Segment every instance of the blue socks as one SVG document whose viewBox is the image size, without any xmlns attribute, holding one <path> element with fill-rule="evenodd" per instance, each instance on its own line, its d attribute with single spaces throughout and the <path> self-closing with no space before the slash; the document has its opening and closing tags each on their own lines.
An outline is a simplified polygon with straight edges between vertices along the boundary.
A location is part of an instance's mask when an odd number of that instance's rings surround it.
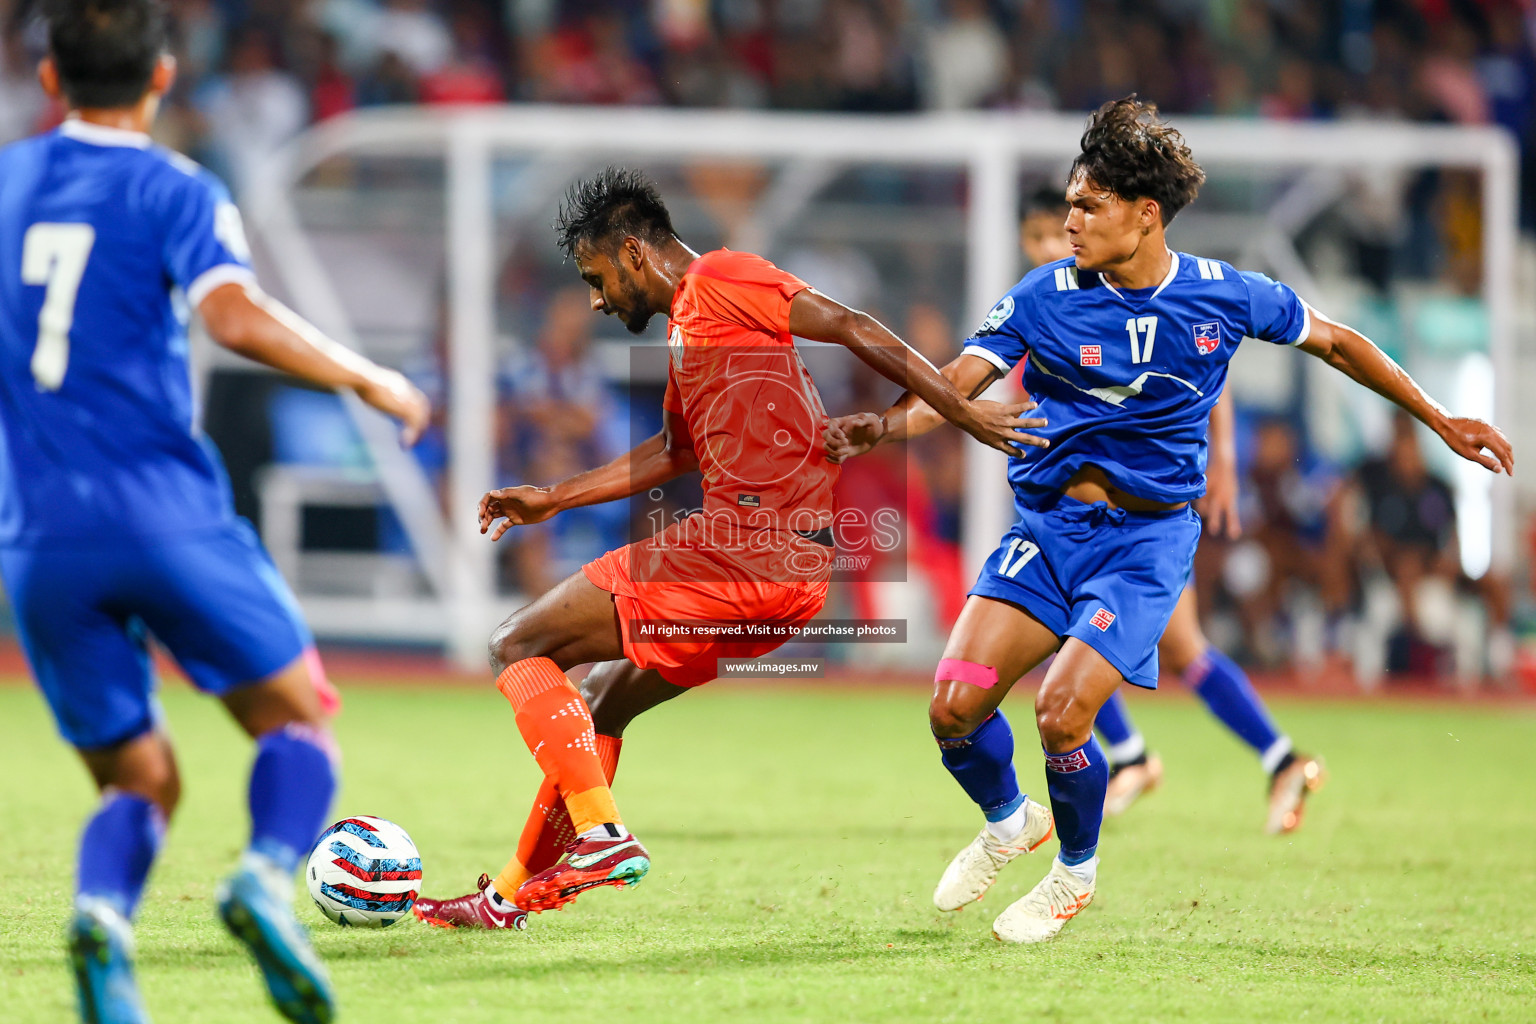
<svg viewBox="0 0 1536 1024">
<path fill-rule="evenodd" d="M 941 757 L 945 766 L 971 799 L 979 805 L 988 821 L 999 821 L 1006 818 L 1023 805 L 1025 798 L 1020 792 L 1013 765 L 1014 741 L 1008 722 L 1001 712 L 995 712 L 975 730 L 966 736 L 954 739 L 936 738 L 941 750 Z"/>
<path fill-rule="evenodd" d="M 1085 863 L 1094 857 L 1099 837 L 1109 773 L 1108 763 L 1098 741 L 1090 735 L 1088 742 L 1079 748 L 1059 754 L 1045 753 L 1047 783 L 1060 846 L 1059 860 L 1069 866 Z"/>
<path fill-rule="evenodd" d="M 165 832 L 165 816 L 152 801 L 133 793 L 109 790 L 98 809 L 86 825 L 81 837 L 77 873 L 77 894 L 105 899 L 126 917 L 132 918 Z"/>
<path fill-rule="evenodd" d="M 249 802 L 252 825 L 251 849 L 267 856 L 290 873 L 310 851 L 326 822 L 337 779 L 333 745 L 327 732 L 308 726 L 292 724 L 259 737 L 249 785 Z"/>
<path fill-rule="evenodd" d="M 1146 752 L 1145 740 L 1130 718 L 1128 708 L 1118 689 L 1108 699 L 1095 718 L 1094 727 L 1107 745 L 1106 752 L 1111 765 L 1122 766 L 1142 759 Z"/>
<path fill-rule="evenodd" d="M 1241 668 L 1215 647 L 1208 647 L 1206 651 L 1187 671 L 1184 680 L 1217 719 L 1262 757 L 1265 772 L 1273 772 L 1290 750 L 1290 741 L 1275 726 L 1264 704 Z"/>
</svg>

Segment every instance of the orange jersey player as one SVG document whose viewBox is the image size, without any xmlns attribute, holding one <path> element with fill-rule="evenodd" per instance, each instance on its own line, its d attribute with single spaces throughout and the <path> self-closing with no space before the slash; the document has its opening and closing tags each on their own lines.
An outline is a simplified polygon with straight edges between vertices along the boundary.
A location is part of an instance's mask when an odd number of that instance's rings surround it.
<svg viewBox="0 0 1536 1024">
<path fill-rule="evenodd" d="M 565 509 L 626 498 L 695 470 L 703 476 L 703 508 L 649 538 L 605 554 L 502 623 L 489 642 L 498 687 L 514 707 L 519 730 L 546 775 L 515 855 L 497 877 L 482 876 L 478 892 L 448 900 L 419 899 L 415 913 L 429 924 L 521 929 L 529 912 L 561 907 L 589 887 L 638 883 L 650 866 L 647 852 L 624 828 L 610 791 L 625 726 L 638 714 L 716 677 L 720 657 L 757 657 L 772 650 L 823 607 L 832 565 L 833 490 L 839 467 L 824 452 L 837 436 L 791 337 L 843 345 L 879 373 L 919 394 L 945 417 L 984 443 L 1004 451 L 1038 441 L 1018 431 L 1044 422 L 1020 417 L 1030 404 L 1000 405 L 961 394 L 930 364 L 874 319 L 835 302 L 758 256 L 722 250 L 700 256 L 678 239 L 657 188 L 635 171 L 612 168 L 571 187 L 556 224 L 561 244 L 590 288 L 593 311 L 614 315 L 637 335 L 658 312 L 667 314 L 669 363 L 663 431 L 607 465 L 548 487 L 522 486 L 493 491 L 480 502 L 481 527 L 497 540 L 512 526 L 541 522 Z M 564 672 L 597 662 L 577 691 Z"/>
</svg>

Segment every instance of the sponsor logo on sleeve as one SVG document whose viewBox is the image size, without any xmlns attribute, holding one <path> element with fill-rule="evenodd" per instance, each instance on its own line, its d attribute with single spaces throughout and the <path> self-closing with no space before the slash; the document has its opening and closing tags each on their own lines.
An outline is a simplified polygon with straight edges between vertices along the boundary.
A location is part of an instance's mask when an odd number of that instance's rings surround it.
<svg viewBox="0 0 1536 1024">
<path fill-rule="evenodd" d="M 1193 325 L 1194 342 L 1199 352 L 1203 355 L 1208 355 L 1221 346 L 1220 329 L 1219 322 L 1208 322 Z"/>
<path fill-rule="evenodd" d="M 744 507 L 760 507 L 761 503 L 761 499 L 759 495 L 753 494 L 739 494 L 738 499 L 738 505 Z"/>
<path fill-rule="evenodd" d="M 1080 366 L 1102 366 L 1102 345 L 1080 345 Z"/>
<path fill-rule="evenodd" d="M 1102 631 L 1106 631 L 1113 622 L 1116 616 L 1111 612 L 1101 606 L 1090 618 L 1090 624 Z"/>
</svg>

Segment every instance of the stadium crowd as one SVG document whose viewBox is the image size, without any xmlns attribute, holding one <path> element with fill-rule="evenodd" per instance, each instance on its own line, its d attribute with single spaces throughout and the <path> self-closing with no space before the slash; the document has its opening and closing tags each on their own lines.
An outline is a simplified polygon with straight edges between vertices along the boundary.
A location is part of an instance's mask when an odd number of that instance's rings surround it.
<svg viewBox="0 0 1536 1024">
<path fill-rule="evenodd" d="M 1530 149 L 1536 103 L 1535 12 L 1517 0 L 694 0 L 171 0 L 181 81 L 159 126 L 167 141 L 238 181 L 248 161 L 309 124 L 359 106 L 513 101 L 879 112 L 972 108 L 1087 109 L 1133 90 L 1156 98 L 1165 111 L 1279 119 L 1353 117 L 1503 124 Z M 36 0 L 0 1 L 0 142 L 20 136 L 57 117 L 35 85 L 33 68 L 43 45 Z"/>
</svg>

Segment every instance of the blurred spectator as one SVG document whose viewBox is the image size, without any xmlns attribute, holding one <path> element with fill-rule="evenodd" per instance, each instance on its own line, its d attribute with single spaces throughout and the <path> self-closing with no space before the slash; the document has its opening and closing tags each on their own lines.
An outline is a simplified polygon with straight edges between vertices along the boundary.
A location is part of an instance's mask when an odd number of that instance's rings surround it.
<svg viewBox="0 0 1536 1024">
<path fill-rule="evenodd" d="M 948 0 L 946 17 L 924 33 L 924 104 L 931 109 L 948 110 L 977 106 L 997 96 L 1008 74 L 1008 45 L 998 26 L 989 16 L 984 0 Z"/>
<path fill-rule="evenodd" d="M 386 51 L 360 80 L 357 86 L 357 101 L 359 106 L 372 106 L 409 104 L 417 101 L 419 92 L 418 83 L 409 66 L 398 54 Z"/>
<path fill-rule="evenodd" d="M 322 121 L 348 111 L 357 105 L 357 85 L 341 65 L 339 46 L 335 37 L 329 33 L 315 31 L 306 35 L 310 48 L 310 64 L 304 77 L 308 83 L 310 108 L 315 121 Z"/>
<path fill-rule="evenodd" d="M 209 159 L 224 173 L 236 192 L 245 190 L 260 164 L 303 127 L 310 111 L 303 89 L 293 75 L 275 66 L 276 43 L 266 33 L 252 29 L 241 33 L 229 52 L 227 72 L 208 80 L 195 101 L 208 127 Z"/>
<path fill-rule="evenodd" d="M 574 286 L 557 291 L 549 303 L 535 349 L 517 355 L 503 372 L 504 396 L 499 414 L 500 472 L 504 485 L 515 483 L 548 484 L 605 463 L 631 446 L 627 417 L 607 383 L 607 376 L 590 349 L 592 324 L 596 323 L 586 286 Z M 515 531 L 506 550 L 513 585 L 524 593 L 539 594 L 591 558 L 623 543 L 628 511 L 624 502 L 564 513 L 549 523 Z"/>
<path fill-rule="evenodd" d="M 1427 468 L 1414 419 L 1401 410 L 1394 415 L 1391 445 L 1385 455 L 1367 460 L 1356 469 L 1353 484 L 1362 530 L 1353 546 L 1365 589 L 1361 647 L 1385 642 L 1385 670 L 1430 675 L 1449 670 L 1468 682 L 1507 668 L 1510 598 L 1504 581 L 1491 572 L 1478 580 L 1469 579 L 1461 569 L 1453 492 L 1447 483 Z M 1375 659 L 1371 650 L 1360 650 L 1356 657 L 1369 672 Z"/>
<path fill-rule="evenodd" d="M 526 474 L 538 450 L 555 442 L 570 445 L 572 457 L 584 468 L 601 464 L 627 446 L 628 439 L 607 384 L 607 376 L 591 350 L 591 331 L 598 318 L 592 312 L 587 287 L 580 285 L 562 289 L 551 296 L 534 350 L 517 354 L 503 372 L 508 397 L 503 410 L 503 473 L 528 482 L 545 483 Z"/>
<path fill-rule="evenodd" d="M 425 0 L 386 0 L 384 8 L 373 24 L 373 48 L 380 54 L 396 54 L 417 78 L 442 69 L 454 57 L 454 41 L 442 19 Z"/>
<path fill-rule="evenodd" d="M 48 105 L 37 79 L 36 57 L 29 51 L 21 23 L 6 25 L 0 20 L 0 143 L 29 134 L 40 128 Z"/>
<path fill-rule="evenodd" d="M 1208 609 L 1217 592 L 1210 584 L 1215 582 L 1236 607 L 1244 632 L 1243 649 L 1260 664 L 1280 664 L 1298 655 L 1307 663 L 1321 659 L 1322 631 L 1302 629 L 1316 649 L 1297 651 L 1297 618 L 1323 613 L 1335 622 L 1347 610 L 1352 596 L 1348 557 L 1340 557 L 1340 534 L 1333 515 L 1338 478 L 1324 462 L 1303 453 L 1290 421 L 1276 417 L 1259 422 L 1240 495 L 1242 538 L 1232 543 L 1206 537 L 1198 554 L 1202 602 Z M 1281 630 L 1289 624 L 1289 637 Z"/>
</svg>

